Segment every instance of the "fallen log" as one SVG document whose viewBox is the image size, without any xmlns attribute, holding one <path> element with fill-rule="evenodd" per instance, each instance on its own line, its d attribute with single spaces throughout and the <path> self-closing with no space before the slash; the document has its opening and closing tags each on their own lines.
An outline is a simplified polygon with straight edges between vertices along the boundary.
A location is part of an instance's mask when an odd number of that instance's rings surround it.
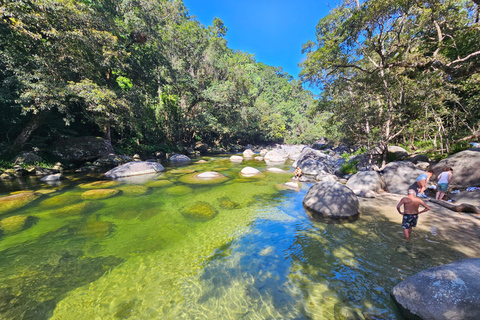
<svg viewBox="0 0 480 320">
<path fill-rule="evenodd" d="M 444 201 L 437 200 L 433 199 L 429 199 L 429 201 L 437 204 L 456 212 L 462 212 L 469 213 L 480 214 L 480 208 L 470 204 L 466 204 L 464 203 L 457 205 Z"/>
</svg>

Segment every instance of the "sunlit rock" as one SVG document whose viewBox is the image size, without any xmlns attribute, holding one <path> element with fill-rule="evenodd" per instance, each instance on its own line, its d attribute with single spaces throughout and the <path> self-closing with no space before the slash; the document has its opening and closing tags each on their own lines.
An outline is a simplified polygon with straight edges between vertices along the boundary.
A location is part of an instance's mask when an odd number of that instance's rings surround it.
<svg viewBox="0 0 480 320">
<path fill-rule="evenodd" d="M 385 183 L 383 182 L 382 178 L 378 172 L 374 171 L 360 171 L 355 174 L 347 181 L 346 186 L 350 188 L 357 196 L 366 197 L 375 197 L 375 193 L 381 191 L 385 187 Z"/>
<path fill-rule="evenodd" d="M 82 199 L 87 200 L 96 200 L 109 198 L 114 196 L 120 193 L 120 190 L 112 189 L 93 189 L 95 190 L 90 190 L 85 192 L 81 195 Z"/>
<path fill-rule="evenodd" d="M 100 189 L 111 188 L 119 185 L 120 183 L 116 181 L 112 181 L 108 180 L 110 181 L 96 181 L 91 183 L 87 183 L 79 184 L 79 187 L 83 189 Z"/>
<path fill-rule="evenodd" d="M 64 179 L 64 176 L 60 173 L 55 173 L 57 174 L 53 174 L 42 177 L 40 180 L 45 182 L 54 181 L 58 181 Z"/>
<path fill-rule="evenodd" d="M 207 163 L 207 161 L 202 159 L 203 160 L 200 160 L 194 163 L 198 164 L 202 164 Z"/>
<path fill-rule="evenodd" d="M 155 173 L 160 172 L 165 170 L 163 166 L 159 162 L 139 161 L 133 161 L 114 168 L 109 171 L 105 173 L 105 177 L 112 179 L 122 178 L 125 177 L 139 175 Z"/>
<path fill-rule="evenodd" d="M 173 154 L 173 155 L 169 157 L 169 161 L 172 162 L 180 163 L 181 162 L 190 162 L 191 160 L 188 156 L 180 154 Z"/>
<path fill-rule="evenodd" d="M 256 154 L 250 149 L 246 149 L 243 153 L 243 157 L 246 158 L 251 158 Z"/>
<path fill-rule="evenodd" d="M 264 161 L 264 158 L 262 156 L 258 156 L 253 158 L 255 159 L 253 160 L 258 161 Z"/>
<path fill-rule="evenodd" d="M 247 177 L 252 176 L 259 174 L 260 174 L 260 172 L 259 170 L 252 167 L 244 167 L 240 172 L 240 174 Z"/>
<path fill-rule="evenodd" d="M 231 162 L 238 162 L 238 163 L 243 161 L 243 157 L 239 156 L 231 156 L 230 159 Z"/>
<path fill-rule="evenodd" d="M 193 173 L 196 171 L 192 169 L 173 169 L 175 170 L 168 171 L 168 173 L 175 174 L 188 174 Z"/>
<path fill-rule="evenodd" d="M 182 214 L 185 218 L 197 221 L 206 221 L 210 220 L 216 216 L 217 212 L 217 211 L 214 207 L 209 204 L 205 202 L 197 202 L 193 204 L 182 209 L 181 212 Z"/>
<path fill-rule="evenodd" d="M 266 171 L 274 173 L 286 173 L 288 172 L 284 170 L 279 168 L 271 167 L 269 168 L 267 168 Z"/>
<path fill-rule="evenodd" d="M 169 188 L 166 190 L 168 194 L 177 196 L 184 195 L 191 193 L 193 190 L 190 188 L 186 186 L 180 185 L 176 186 L 174 186 Z"/>
<path fill-rule="evenodd" d="M 23 192 L 25 193 L 16 194 L 3 197 L 0 198 L 0 214 L 14 210 L 22 207 L 37 199 L 41 196 L 43 196 L 39 193 L 33 192 Z"/>
<path fill-rule="evenodd" d="M 409 277 L 394 287 L 390 294 L 396 304 L 408 319 L 480 319 L 480 258 L 461 260 L 448 264 L 427 269 Z"/>
<path fill-rule="evenodd" d="M 220 173 L 212 171 L 208 171 L 210 172 L 194 173 L 196 174 L 187 175 L 180 177 L 178 181 L 189 184 L 214 184 L 221 183 L 227 181 L 228 181 L 228 177 L 227 177 Z"/>
</svg>

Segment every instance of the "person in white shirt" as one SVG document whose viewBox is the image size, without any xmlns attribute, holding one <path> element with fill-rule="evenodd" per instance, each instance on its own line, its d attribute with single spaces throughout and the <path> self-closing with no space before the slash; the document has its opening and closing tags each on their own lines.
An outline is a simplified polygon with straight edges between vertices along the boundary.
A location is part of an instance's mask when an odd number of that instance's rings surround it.
<svg viewBox="0 0 480 320">
<path fill-rule="evenodd" d="M 436 194 L 436 200 L 442 200 L 443 202 L 443 198 L 445 194 L 452 179 L 453 171 L 452 167 L 447 167 L 438 177 L 437 190 L 438 190 Z"/>
</svg>

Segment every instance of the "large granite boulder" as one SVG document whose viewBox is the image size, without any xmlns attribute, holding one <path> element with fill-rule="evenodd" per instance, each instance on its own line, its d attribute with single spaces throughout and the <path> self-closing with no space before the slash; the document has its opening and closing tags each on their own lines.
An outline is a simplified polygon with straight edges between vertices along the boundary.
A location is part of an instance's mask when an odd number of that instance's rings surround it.
<svg viewBox="0 0 480 320">
<path fill-rule="evenodd" d="M 349 188 L 338 182 L 327 181 L 323 181 L 315 184 L 309 189 L 303 201 L 303 203 L 310 217 L 315 220 L 324 218 L 339 219 L 346 219 L 358 216 L 359 210 L 359 204 L 357 196 Z"/>
<path fill-rule="evenodd" d="M 322 170 L 330 173 L 334 173 L 338 170 L 339 166 L 337 159 L 331 156 L 320 151 L 315 150 L 309 147 L 305 147 L 300 154 L 297 159 L 292 165 L 295 169 L 297 166 L 301 168 L 303 173 L 309 175 L 315 175 L 319 174 Z"/>
<path fill-rule="evenodd" d="M 408 153 L 404 148 L 397 146 L 388 146 L 387 151 L 388 155 L 396 160 L 402 160 L 408 157 L 409 154 Z"/>
<path fill-rule="evenodd" d="M 36 162 L 41 162 L 42 160 L 43 159 L 34 152 L 21 152 L 21 153 L 14 157 L 11 161 L 16 164 L 33 164 Z"/>
<path fill-rule="evenodd" d="M 251 158 L 256 154 L 250 149 L 246 149 L 243 153 L 243 157 L 246 158 Z"/>
<path fill-rule="evenodd" d="M 188 156 L 181 154 L 173 154 L 169 159 L 170 162 L 181 163 L 190 162 L 191 160 Z"/>
<path fill-rule="evenodd" d="M 387 190 L 391 193 L 395 193 L 405 195 L 407 194 L 409 188 L 412 188 L 416 189 L 416 178 L 421 174 L 425 172 L 418 168 L 412 163 L 408 161 L 402 161 L 400 162 L 391 162 L 384 168 L 383 173 L 383 179 L 386 185 Z"/>
<path fill-rule="evenodd" d="M 464 191 L 457 193 L 453 194 L 449 194 L 449 197 L 455 201 L 457 205 L 462 203 L 469 204 L 480 207 L 480 190 L 478 189 L 474 191 Z"/>
<path fill-rule="evenodd" d="M 114 152 L 112 145 L 106 140 L 99 137 L 88 136 L 84 137 L 74 138 L 60 140 L 57 142 L 53 154 L 61 158 L 62 160 L 74 162 L 79 162 L 92 161 L 109 154 L 113 154 Z"/>
<path fill-rule="evenodd" d="M 454 319 L 463 320 L 475 320 L 480 319 L 480 258 L 475 258 L 456 261 L 450 264 L 440 266 L 427 269 L 409 277 L 394 287 L 390 295 L 408 319 L 441 320 L 450 320 Z"/>
<path fill-rule="evenodd" d="M 346 186 L 350 188 L 357 196 L 366 197 L 374 197 L 376 193 L 382 190 L 385 186 L 384 182 L 381 175 L 375 171 L 360 171 L 355 174 L 347 181 Z"/>
<path fill-rule="evenodd" d="M 105 176 L 108 178 L 114 179 L 137 175 L 148 174 L 164 171 L 164 167 L 160 164 L 156 162 L 138 161 L 130 162 L 117 167 L 105 173 Z"/>
<path fill-rule="evenodd" d="M 327 166 L 323 162 L 312 159 L 307 159 L 301 163 L 300 168 L 302 169 L 302 173 L 308 175 L 312 175 L 316 176 L 324 172 L 328 172 Z"/>
<path fill-rule="evenodd" d="M 453 167 L 453 174 L 450 186 L 453 188 L 465 188 L 475 186 L 480 186 L 480 147 L 459 152 L 442 160 L 432 168 L 434 172 L 435 179 L 447 167 Z"/>
<path fill-rule="evenodd" d="M 281 150 L 271 150 L 264 156 L 264 160 L 268 163 L 283 163 L 286 161 L 287 157 L 279 152 Z"/>
</svg>

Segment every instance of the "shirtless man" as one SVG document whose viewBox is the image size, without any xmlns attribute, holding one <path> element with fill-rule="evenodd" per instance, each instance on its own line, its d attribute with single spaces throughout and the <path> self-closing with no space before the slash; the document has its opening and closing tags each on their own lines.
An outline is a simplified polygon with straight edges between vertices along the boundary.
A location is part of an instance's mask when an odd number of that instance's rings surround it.
<svg viewBox="0 0 480 320">
<path fill-rule="evenodd" d="M 412 231 L 412 228 L 416 226 L 418 219 L 418 214 L 425 212 L 430 210 L 430 207 L 424 203 L 421 199 L 415 197 L 416 192 L 412 189 L 408 189 L 408 196 L 401 199 L 396 208 L 399 213 L 403 215 L 402 226 L 404 230 L 404 237 L 408 240 L 410 235 Z M 418 211 L 421 204 L 424 208 L 421 212 Z M 404 212 L 401 212 L 400 208 L 403 204 L 404 208 Z"/>
</svg>

